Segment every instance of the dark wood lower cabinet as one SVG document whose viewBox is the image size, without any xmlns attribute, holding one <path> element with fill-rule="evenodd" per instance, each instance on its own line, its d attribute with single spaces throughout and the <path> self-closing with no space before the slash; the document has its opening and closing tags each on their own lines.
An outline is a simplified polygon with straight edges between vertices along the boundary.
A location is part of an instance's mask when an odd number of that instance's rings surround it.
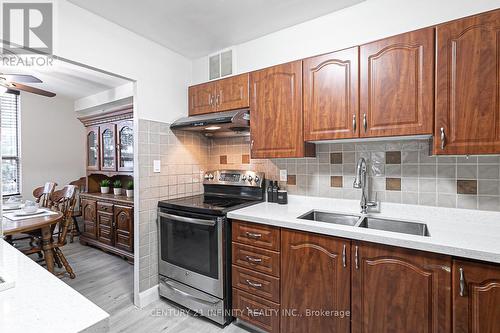
<svg viewBox="0 0 500 333">
<path fill-rule="evenodd" d="M 500 332 L 500 265 L 482 264 L 464 261 L 454 260 L 453 265 L 453 333 L 496 333 Z"/>
<path fill-rule="evenodd" d="M 282 310 L 281 323 L 281 331 L 289 333 L 318 332 L 326 333 L 331 332 L 350 332 L 350 265 L 348 261 L 350 249 L 350 241 L 311 233 L 284 230 L 281 234 L 281 253 L 282 257 L 281 274 L 281 306 Z"/>
<path fill-rule="evenodd" d="M 82 235 L 88 238 L 93 239 L 97 239 L 97 204 L 95 200 L 81 199 L 81 205 L 83 222 L 83 226 Z"/>
<path fill-rule="evenodd" d="M 351 251 L 352 261 L 352 294 L 351 298 L 352 316 L 352 333 L 376 332 L 413 333 L 446 333 L 451 332 L 451 257 L 395 247 L 379 245 L 369 243 L 353 242 Z"/>
<path fill-rule="evenodd" d="M 133 250 L 134 222 L 133 206 L 129 206 L 126 202 L 113 200 L 115 199 L 109 195 L 103 195 L 92 193 L 82 193 L 81 197 L 84 225 L 83 231 L 80 237 L 80 243 L 97 247 L 107 252 L 119 255 L 126 259 L 132 263 L 134 258 Z"/>
</svg>

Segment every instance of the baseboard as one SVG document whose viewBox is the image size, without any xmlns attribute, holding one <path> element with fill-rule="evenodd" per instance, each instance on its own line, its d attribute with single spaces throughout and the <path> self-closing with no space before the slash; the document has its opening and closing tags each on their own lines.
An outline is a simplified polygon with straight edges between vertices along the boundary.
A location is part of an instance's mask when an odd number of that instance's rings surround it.
<svg viewBox="0 0 500 333">
<path fill-rule="evenodd" d="M 159 292 L 158 285 L 156 285 L 144 291 L 139 293 L 139 305 L 138 303 L 139 308 L 143 308 L 148 305 L 158 300 L 159 300 Z"/>
</svg>

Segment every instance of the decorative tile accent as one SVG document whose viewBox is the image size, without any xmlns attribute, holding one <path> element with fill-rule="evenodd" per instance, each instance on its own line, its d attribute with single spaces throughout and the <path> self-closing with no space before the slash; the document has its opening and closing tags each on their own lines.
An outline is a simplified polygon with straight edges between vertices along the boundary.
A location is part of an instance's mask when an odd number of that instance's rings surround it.
<svg viewBox="0 0 500 333">
<path fill-rule="evenodd" d="M 227 164 L 227 155 L 221 155 L 219 160 L 220 162 L 218 163 L 223 164 Z"/>
<path fill-rule="evenodd" d="M 385 160 L 386 158 L 386 164 L 401 164 L 401 151 L 388 151 L 384 154 L 386 155 Z"/>
<path fill-rule="evenodd" d="M 298 176 L 294 175 L 287 175 L 287 184 L 290 185 L 294 185 L 298 184 L 296 182 L 296 177 Z"/>
<path fill-rule="evenodd" d="M 330 156 L 330 164 L 342 164 L 343 162 L 343 157 L 342 153 L 331 153 Z"/>
<path fill-rule="evenodd" d="M 401 178 L 386 178 L 386 190 L 397 191 L 401 191 Z"/>
<path fill-rule="evenodd" d="M 477 193 L 477 180 L 457 180 L 457 193 L 460 194 L 469 194 L 476 195 Z"/>
<path fill-rule="evenodd" d="M 250 155 L 246 154 L 244 154 L 241 156 L 242 162 L 242 164 L 250 164 Z"/>
<path fill-rule="evenodd" d="M 331 176 L 330 179 L 330 185 L 331 187 L 342 188 L 343 186 L 343 177 L 341 176 Z"/>
</svg>

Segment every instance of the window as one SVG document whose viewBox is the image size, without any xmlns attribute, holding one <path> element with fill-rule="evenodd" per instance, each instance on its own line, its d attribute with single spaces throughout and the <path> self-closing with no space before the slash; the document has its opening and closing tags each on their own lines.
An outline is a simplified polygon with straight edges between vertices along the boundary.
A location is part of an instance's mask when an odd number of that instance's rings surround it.
<svg viewBox="0 0 500 333">
<path fill-rule="evenodd" d="M 5 93 L 0 96 L 0 111 L 1 133 L 1 150 L 2 162 L 1 166 L 2 176 L 2 195 L 15 195 L 20 193 L 20 169 L 19 146 L 19 95 L 14 93 Z"/>
</svg>

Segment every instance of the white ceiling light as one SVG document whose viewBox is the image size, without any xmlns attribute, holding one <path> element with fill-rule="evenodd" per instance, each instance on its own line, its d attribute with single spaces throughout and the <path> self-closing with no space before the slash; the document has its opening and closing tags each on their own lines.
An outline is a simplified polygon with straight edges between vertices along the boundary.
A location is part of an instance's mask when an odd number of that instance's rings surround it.
<svg viewBox="0 0 500 333">
<path fill-rule="evenodd" d="M 7 92 L 8 90 L 8 88 L 4 86 L 0 85 L 0 95 L 1 95 Z"/>
</svg>

